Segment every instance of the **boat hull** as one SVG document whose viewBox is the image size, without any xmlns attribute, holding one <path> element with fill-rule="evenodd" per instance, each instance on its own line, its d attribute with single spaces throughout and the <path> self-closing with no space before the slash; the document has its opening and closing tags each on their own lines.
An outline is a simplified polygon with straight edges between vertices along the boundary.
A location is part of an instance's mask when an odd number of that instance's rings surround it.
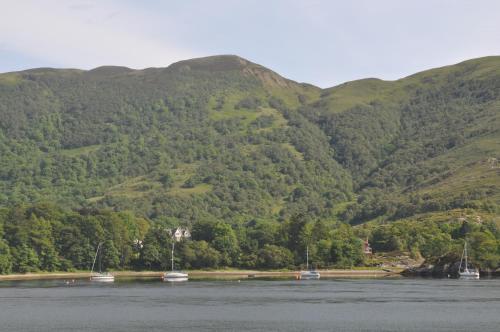
<svg viewBox="0 0 500 332">
<path fill-rule="evenodd" d="M 94 274 L 90 276 L 90 281 L 99 282 L 114 282 L 115 278 L 114 275 L 108 273 L 102 274 Z"/>
<path fill-rule="evenodd" d="M 316 280 L 320 279 L 320 273 L 315 271 L 302 271 L 300 274 L 300 279 L 303 280 Z"/>
<path fill-rule="evenodd" d="M 460 272 L 459 275 L 460 279 L 479 279 L 480 277 L 480 276 L 479 272 Z"/>
<path fill-rule="evenodd" d="M 164 277 L 163 280 L 165 282 L 184 282 L 188 281 L 188 277 L 182 278 L 170 278 Z"/>
<path fill-rule="evenodd" d="M 173 282 L 181 282 L 188 281 L 188 277 L 189 278 L 187 273 L 179 272 L 168 272 L 170 273 L 165 273 L 162 278 L 164 280 L 162 281 Z"/>
</svg>

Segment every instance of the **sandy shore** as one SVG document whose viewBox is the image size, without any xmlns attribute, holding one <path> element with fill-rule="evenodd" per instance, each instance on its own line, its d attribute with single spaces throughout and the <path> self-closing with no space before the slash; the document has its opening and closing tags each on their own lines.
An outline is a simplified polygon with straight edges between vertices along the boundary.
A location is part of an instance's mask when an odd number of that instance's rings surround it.
<svg viewBox="0 0 500 332">
<path fill-rule="evenodd" d="M 215 279 L 234 278 L 242 279 L 247 278 L 270 278 L 274 277 L 289 278 L 296 278 L 299 273 L 298 271 L 263 271 L 241 270 L 197 271 L 188 271 L 190 278 L 211 278 Z M 54 272 L 52 273 L 34 273 L 20 274 L 0 275 L 0 281 L 5 280 L 27 280 L 72 279 L 81 279 L 89 277 L 89 272 Z M 320 270 L 321 276 L 326 277 L 378 277 L 395 276 L 400 275 L 401 270 L 375 270 L 371 269 L 361 270 L 343 270 L 338 269 L 334 270 Z M 117 279 L 124 278 L 161 278 L 164 272 L 152 271 L 114 271 L 113 273 Z"/>
</svg>

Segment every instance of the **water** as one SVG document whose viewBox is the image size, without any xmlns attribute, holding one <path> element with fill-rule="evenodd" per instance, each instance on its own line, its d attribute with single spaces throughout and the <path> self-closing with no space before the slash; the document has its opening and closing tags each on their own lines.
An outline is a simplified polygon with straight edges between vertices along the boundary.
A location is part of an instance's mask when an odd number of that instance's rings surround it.
<svg viewBox="0 0 500 332">
<path fill-rule="evenodd" d="M 500 279 L 485 279 L 473 281 L 442 279 L 326 279 L 317 281 L 272 280 L 212 281 L 191 281 L 180 284 L 171 284 L 158 281 L 118 281 L 113 284 L 92 284 L 86 281 L 78 281 L 73 285 L 66 285 L 61 281 L 0 282 L 0 331 L 172 331 L 177 329 L 197 331 L 422 331 L 500 331 Z"/>
</svg>

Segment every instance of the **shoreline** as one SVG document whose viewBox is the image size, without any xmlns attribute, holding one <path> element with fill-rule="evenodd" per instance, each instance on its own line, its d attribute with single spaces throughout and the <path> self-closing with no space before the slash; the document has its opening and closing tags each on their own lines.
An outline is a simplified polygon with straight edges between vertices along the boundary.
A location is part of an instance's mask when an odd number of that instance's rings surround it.
<svg viewBox="0 0 500 332">
<path fill-rule="evenodd" d="M 187 271 L 190 277 L 196 279 L 228 279 L 237 278 L 241 279 L 252 278 L 296 278 L 300 271 L 265 271 L 243 270 L 229 270 L 207 271 L 193 270 L 195 271 Z M 0 275 L 0 281 L 44 280 L 69 279 L 84 279 L 89 278 L 91 272 L 42 272 L 38 273 L 14 274 Z M 361 277 L 359 278 L 375 277 L 401 276 L 401 271 L 399 269 L 395 270 L 380 270 L 362 269 L 356 270 L 342 269 L 330 270 L 318 270 L 322 277 Z M 111 271 L 116 279 L 137 278 L 156 278 L 160 279 L 164 272 L 162 271 Z"/>
</svg>

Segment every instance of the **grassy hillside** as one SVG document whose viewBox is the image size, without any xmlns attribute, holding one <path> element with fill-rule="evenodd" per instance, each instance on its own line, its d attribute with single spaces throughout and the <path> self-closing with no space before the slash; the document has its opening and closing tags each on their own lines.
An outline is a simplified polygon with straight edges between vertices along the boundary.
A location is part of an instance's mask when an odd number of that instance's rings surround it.
<svg viewBox="0 0 500 332">
<path fill-rule="evenodd" d="M 351 82 L 327 90 L 318 101 L 301 109 L 301 113 L 320 126 L 331 139 L 331 144 L 336 153 L 335 159 L 348 169 L 353 177 L 358 199 L 347 210 L 343 216 L 356 224 L 379 217 L 397 219 L 417 213 L 469 207 L 489 210 L 498 208 L 500 179 L 495 161 L 500 155 L 500 57 L 488 57 L 469 61 L 452 66 L 426 71 L 397 81 L 389 82 L 371 79 Z"/>
</svg>

